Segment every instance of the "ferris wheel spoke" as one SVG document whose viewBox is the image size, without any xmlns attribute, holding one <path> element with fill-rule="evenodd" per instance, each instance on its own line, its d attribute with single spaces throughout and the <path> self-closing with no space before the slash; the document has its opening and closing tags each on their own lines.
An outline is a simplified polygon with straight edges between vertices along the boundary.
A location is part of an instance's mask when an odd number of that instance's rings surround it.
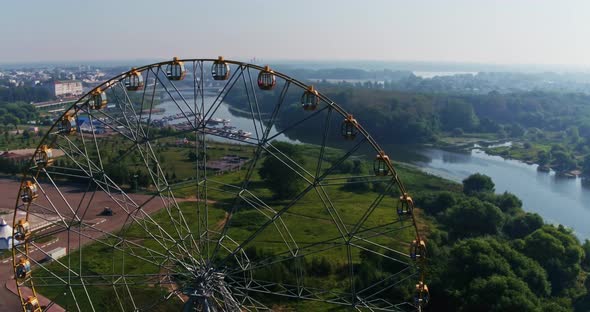
<svg viewBox="0 0 590 312">
<path fill-rule="evenodd" d="M 106 286 L 121 285 L 140 286 L 149 283 L 164 285 L 173 285 L 174 281 L 162 281 L 162 274 L 157 273 L 136 275 L 132 274 L 110 274 L 95 275 L 79 275 L 78 278 L 83 279 L 85 285 L 89 287 L 96 286 Z M 51 286 L 59 286 L 64 284 L 53 283 L 46 278 L 44 278 L 45 283 L 38 283 L 38 285 L 46 287 Z M 68 284 L 75 287 L 83 286 L 81 281 L 75 281 Z M 175 278 L 182 275 L 174 274 Z M 62 276 L 61 279 L 67 278 L 67 276 Z"/>
<path fill-rule="evenodd" d="M 148 110 L 149 110 L 149 116 L 147 121 L 143 123 L 143 113 L 145 109 L 145 100 L 144 102 L 146 88 L 144 91 L 140 105 L 134 105 L 132 100 L 126 88 L 120 83 L 116 85 L 118 85 L 122 91 L 124 95 L 124 99 L 123 103 L 129 104 L 123 107 L 128 107 L 132 115 L 131 115 L 129 127 L 131 129 L 133 120 L 135 122 L 133 125 L 136 134 L 135 136 L 138 142 L 145 141 L 149 141 L 149 132 L 150 126 L 151 114 L 154 104 L 154 100 L 155 90 L 152 96 Z M 156 88 L 156 84 L 154 82 L 154 89 Z M 122 113 L 126 116 L 125 112 Z M 136 111 L 139 110 L 139 113 Z M 136 110 L 136 106 L 138 106 Z"/>
<path fill-rule="evenodd" d="M 274 215 L 271 219 L 266 222 L 256 231 L 247 238 L 231 253 L 224 258 L 220 263 L 223 263 L 240 251 L 248 244 L 258 236 L 259 234 L 284 213 L 288 211 L 293 205 L 310 191 L 315 188 L 314 183 L 310 183 L 309 185 L 292 200 Z M 364 140 L 360 140 L 356 147 L 347 152 L 344 156 L 339 159 L 319 177 L 317 177 L 315 181 L 321 181 L 333 171 L 337 166 L 340 163 L 349 157 L 360 145 Z M 227 227 L 230 222 L 226 222 L 226 227 Z M 231 216 L 233 213 L 229 215 Z"/>
<path fill-rule="evenodd" d="M 244 71 L 244 66 L 239 66 L 237 70 L 232 73 L 229 79 L 222 89 L 215 98 L 211 105 L 203 115 L 202 124 L 205 125 L 210 122 L 211 118 L 214 116 L 219 107 L 223 102 L 227 94 L 231 92 L 235 85 L 242 76 Z"/>
<path fill-rule="evenodd" d="M 168 81 L 171 87 L 174 91 L 177 96 L 182 100 L 182 102 L 186 107 L 189 111 L 189 114 L 196 117 L 197 111 L 192 109 L 191 106 L 185 98 L 180 91 L 173 82 L 167 79 L 164 81 Z M 177 103 L 172 94 L 165 85 L 162 81 L 160 81 L 166 92 L 175 103 Z M 196 127 L 196 123 L 194 126 Z M 189 121 L 191 120 L 186 119 Z"/>
<path fill-rule="evenodd" d="M 166 86 L 163 79 L 161 79 L 157 73 L 154 73 L 155 78 L 157 82 L 159 82 L 162 87 L 167 94 L 171 101 L 173 102 L 187 122 L 193 129 L 198 126 L 192 122 L 194 121 L 188 116 L 192 116 L 196 115 L 196 112 L 192 110 L 190 106 L 176 87 L 172 82 L 169 82 L 172 87 L 176 92 L 188 110 L 188 114 L 183 109 L 177 100 Z M 158 72 L 162 72 L 159 69 Z M 153 69 L 149 69 L 152 71 L 153 72 Z"/>
<path fill-rule="evenodd" d="M 139 116 L 125 87 L 119 82 L 109 89 L 113 95 L 118 105 L 114 105 L 120 109 L 120 115 L 122 115 L 124 127 L 131 133 L 136 142 L 140 142 L 146 139 L 144 128 L 141 123 L 141 112 L 143 109 L 143 107 L 139 107 L 140 112 Z M 120 91 L 116 92 L 118 88 Z M 123 93 L 120 95 L 117 93 Z"/>
<path fill-rule="evenodd" d="M 352 235 L 356 235 L 362 226 L 380 204 L 385 197 L 387 193 L 392 190 L 394 185 L 396 185 L 395 180 L 391 180 L 390 182 L 384 191 L 379 194 L 373 201 L 363 215 L 359 220 L 354 226 L 351 232 Z"/>
<path fill-rule="evenodd" d="M 333 111 L 332 106 L 327 106 L 329 107 L 328 112 L 326 115 L 324 123 L 324 130 L 322 138 L 322 142 L 320 146 L 320 151 L 316 167 L 316 171 L 315 176 L 320 176 L 322 165 L 324 160 L 324 156 L 328 137 L 330 124 L 332 113 Z"/>
<path fill-rule="evenodd" d="M 251 118 L 253 123 L 253 127 L 256 138 L 260 138 L 264 127 L 262 124 L 262 117 L 260 113 L 260 110 L 253 83 L 252 82 L 252 78 L 250 72 L 250 68 L 246 68 L 246 74 L 241 75 L 247 100 Z"/>
<path fill-rule="evenodd" d="M 115 106 L 119 108 L 123 119 L 123 123 L 132 135 L 133 138 L 138 142 L 142 136 L 141 130 L 142 130 L 140 123 L 141 119 L 137 114 L 135 110 L 134 106 L 129 97 L 126 90 L 120 83 L 116 83 L 114 88 L 113 86 L 106 91 L 111 91 L 111 93 L 115 99 L 118 105 Z M 119 95 L 115 87 L 120 90 L 123 94 Z"/>
<path fill-rule="evenodd" d="M 177 240 L 167 232 L 156 222 L 151 217 L 151 216 L 142 209 L 151 199 L 145 202 L 141 205 L 136 204 L 130 197 L 113 183 L 109 181 L 112 188 L 120 193 L 121 199 L 116 199 L 107 187 L 103 186 L 99 181 L 97 184 L 102 190 L 112 201 L 115 204 L 122 210 L 137 224 L 156 242 L 163 248 L 167 250 L 167 242 L 180 249 L 178 254 L 188 254 L 188 250 L 177 244 Z M 180 259 L 183 257 L 176 256 L 170 253 L 170 255 L 180 263 L 184 262 Z M 161 236 L 156 236 L 157 232 Z M 139 217 L 135 216 L 140 213 Z M 156 230 L 153 232 L 150 230 Z"/>
<path fill-rule="evenodd" d="M 350 294 L 321 288 L 307 287 L 302 287 L 298 285 L 259 280 L 247 281 L 232 277 L 230 282 L 235 288 L 249 293 L 252 292 L 297 299 L 319 301 L 343 305 L 351 305 Z"/>
<path fill-rule="evenodd" d="M 280 112 L 288 93 L 289 89 L 291 85 L 291 80 L 285 80 L 285 81 L 278 98 L 277 103 L 273 109 L 271 116 L 267 122 L 267 126 L 263 135 L 263 139 L 259 142 L 263 144 L 273 139 L 270 135 L 270 133 L 275 124 L 276 120 L 278 117 Z"/>
<path fill-rule="evenodd" d="M 69 289 L 73 299 L 74 299 L 74 303 L 78 311 L 82 311 L 76 295 L 74 289 L 73 290 L 72 286 L 68 286 Z"/>
<path fill-rule="evenodd" d="M 366 307 L 372 307 L 382 306 L 383 304 L 391 306 L 393 305 L 379 296 L 391 289 L 403 283 L 410 282 L 415 278 L 417 274 L 410 267 L 406 267 L 397 272 L 396 273 L 381 279 L 363 289 L 357 290 L 357 297 L 362 305 Z"/>
<path fill-rule="evenodd" d="M 248 186 L 252 177 L 253 172 L 261 157 L 262 153 L 265 149 L 263 145 L 265 143 L 259 143 L 254 153 L 253 159 L 242 182 L 240 190 L 234 198 L 230 212 L 228 215 L 227 220 L 223 226 L 223 229 L 219 241 L 220 243 L 215 246 L 213 253 L 213 257 L 216 256 L 220 248 L 221 242 L 226 235 L 230 226 L 233 215 L 235 214 L 238 208 L 238 202 L 244 198 L 240 198 L 242 193 Z M 267 130 L 263 135 L 262 142 L 267 142 L 270 131 Z M 288 85 L 285 85 L 283 90 L 285 93 L 288 88 Z M 230 255 L 235 255 L 235 252 L 230 252 Z M 283 102 L 281 98 L 279 105 Z M 270 124 L 268 129 L 273 126 Z M 264 204 L 265 206 L 269 205 Z"/>
<path fill-rule="evenodd" d="M 326 210 L 327 210 L 335 226 L 337 227 L 338 231 L 343 239 L 344 241 L 349 236 L 349 232 L 341 217 L 338 212 L 333 203 L 330 199 L 323 186 L 319 185 L 315 189 L 317 194 Z"/>
<path fill-rule="evenodd" d="M 141 151 L 141 148 L 138 148 L 147 168 L 150 168 L 149 157 L 153 161 L 156 173 L 149 169 L 148 171 L 160 197 L 170 219 L 170 223 L 174 226 L 177 236 L 180 240 L 185 250 L 190 250 L 198 245 L 194 239 L 193 234 L 181 209 L 178 204 L 170 187 L 167 182 L 165 175 L 159 163 L 154 151 L 149 143 L 146 143 L 146 149 L 145 153 Z M 190 239 L 188 248 L 185 244 L 185 236 Z M 172 213 L 178 214 L 174 217 Z M 197 248 L 197 253 L 200 254 L 200 253 Z"/>
<path fill-rule="evenodd" d="M 137 131 L 137 137 L 147 138 L 147 129 L 144 128 L 149 128 L 149 122 L 145 123 L 147 127 L 142 126 L 142 120 L 144 109 L 144 101 L 145 93 L 146 89 L 143 90 L 141 103 L 135 106 L 126 88 L 120 80 L 117 85 L 121 90 L 124 95 L 124 102 L 129 104 L 129 108 L 133 115 L 135 120 L 135 124 L 134 126 Z M 149 111 L 151 117 L 151 110 L 153 107 L 153 98 L 151 104 Z M 134 107 L 137 106 L 137 109 Z M 139 112 L 136 111 L 139 110 Z"/>
<path fill-rule="evenodd" d="M 86 294 L 86 298 L 90 304 L 92 311 L 96 311 L 93 301 L 89 293 L 83 278 L 80 278 L 81 286 L 82 284 L 82 288 L 84 291 L 85 296 Z"/>
<path fill-rule="evenodd" d="M 145 123 L 146 125 L 146 137 L 150 137 L 151 133 L 150 132 L 151 126 L 153 125 L 152 120 L 155 103 L 155 99 L 157 87 L 157 81 L 154 77 L 153 87 L 151 91 L 151 96 L 149 96 L 148 117 Z M 142 110 L 141 109 L 142 114 L 145 109 L 146 105 L 146 93 L 149 88 L 145 87 L 142 94 L 141 106 Z M 147 69 L 146 74 L 146 82 L 149 81 L 150 75 L 153 72 Z M 140 121 L 142 120 L 141 112 L 140 114 Z M 157 77 L 157 74 L 153 75 Z"/>
<path fill-rule="evenodd" d="M 204 86 L 205 82 L 204 75 L 204 64 L 203 60 L 198 62 L 193 62 L 193 83 L 194 89 L 193 87 L 194 92 L 193 96 L 194 104 L 194 109 L 197 113 L 197 115 L 204 116 L 204 91 L 205 93 Z"/>
<path fill-rule="evenodd" d="M 55 143 L 58 148 L 62 151 L 67 158 L 71 161 L 88 177 L 92 177 L 94 172 L 98 173 L 103 171 L 101 167 L 93 162 L 88 156 L 88 155 L 81 150 L 75 145 L 73 141 L 66 137 L 66 144 L 61 144 L 59 141 Z M 86 164 L 82 164 L 83 160 Z M 51 166 L 57 168 L 59 166 Z M 81 158 L 77 157 L 75 156 L 80 156 Z"/>
<path fill-rule="evenodd" d="M 295 173 L 308 184 L 313 185 L 313 181 L 316 177 L 300 164 L 282 151 L 278 148 L 272 144 L 268 144 L 268 146 L 261 146 L 266 153 L 270 156 L 276 159 L 283 165 Z"/>
<path fill-rule="evenodd" d="M 118 118 L 110 114 L 105 110 L 101 110 L 91 109 L 87 104 L 80 106 L 82 110 L 101 125 L 116 133 L 117 133 L 132 141 L 138 141 L 139 130 L 144 130 L 140 123 L 141 119 L 138 115 L 130 98 L 126 90 L 122 85 L 121 82 L 117 82 L 105 91 L 111 92 L 110 93 L 115 102 L 114 109 L 118 110 Z M 96 134 L 96 129 L 90 129 L 91 133 Z M 120 92 L 116 92 L 118 88 Z M 143 104 L 143 97 L 142 99 L 142 106 Z"/>
<path fill-rule="evenodd" d="M 262 214 L 266 219 L 271 220 L 277 212 L 258 197 L 249 191 L 244 189 L 239 195 L 241 199 L 251 207 Z M 293 256 L 297 255 L 299 249 L 298 245 L 288 227 L 285 223 L 281 217 L 278 217 L 273 224 L 277 232 L 278 232 L 285 245 Z"/>
<path fill-rule="evenodd" d="M 156 266 L 160 266 L 169 260 L 170 256 L 140 244 L 127 240 L 122 239 L 118 236 L 98 228 L 90 224 L 84 224 L 84 226 L 77 229 L 74 227 L 68 227 L 68 233 L 77 234 L 88 242 L 96 242 L 115 251 L 123 253 Z M 80 268 L 80 272 L 76 272 L 70 269 L 72 267 L 58 259 L 53 261 L 53 263 L 59 264 L 62 268 L 67 269 L 76 276 L 79 277 L 82 273 L 82 268 Z M 46 252 L 36 244 L 31 243 L 34 248 L 34 251 L 39 251 L 45 257 L 50 257 L 49 253 Z M 76 251 L 81 252 L 80 246 L 87 243 L 81 242 L 79 247 Z M 43 263 L 37 263 L 40 267 L 45 267 Z M 67 247 L 74 249 L 75 246 L 70 246 Z M 97 235 L 91 233 L 98 233 L 101 235 Z M 180 274 L 180 272 L 175 273 Z"/>
<path fill-rule="evenodd" d="M 327 105 L 323 107 L 310 114 L 306 117 L 303 118 L 299 120 L 294 123 L 282 128 L 282 130 L 278 130 L 275 134 L 268 138 L 268 142 L 276 138 L 281 135 L 283 135 L 289 131 L 295 129 L 302 124 L 320 115 L 326 110 L 327 110 L 332 107 L 329 105 Z"/>
<path fill-rule="evenodd" d="M 101 155 L 101 151 L 99 147 L 99 144 L 97 139 L 93 121 L 94 119 L 92 115 L 89 115 L 89 123 L 90 123 L 93 142 L 94 144 L 92 148 L 93 148 L 96 154 L 97 160 L 96 158 L 97 167 L 100 168 L 100 171 L 104 171 L 103 161 Z M 90 160 L 88 156 L 88 167 L 91 168 L 90 164 Z M 84 143 L 84 146 L 86 148 L 85 142 L 84 142 L 84 138 L 82 135 L 82 139 Z"/>
<path fill-rule="evenodd" d="M 84 155 L 82 151 L 68 138 L 64 144 L 57 140 L 54 144 L 57 148 L 63 152 L 66 157 L 77 165 L 77 170 L 83 171 L 85 174 L 89 173 L 84 170 L 86 168 L 84 165 L 80 164 L 76 157 L 78 155 Z M 56 165 L 49 168 L 66 169 L 57 165 Z M 86 158 L 82 159 L 86 161 Z M 98 167 L 95 168 L 98 170 Z M 81 156 L 84 157 L 86 156 Z"/>
<path fill-rule="evenodd" d="M 303 197 L 313 189 L 314 189 L 314 185 L 312 184 L 307 186 L 304 190 L 300 192 L 286 205 L 282 209 L 275 213 L 271 219 L 267 221 L 259 228 L 255 232 L 250 235 L 235 248 L 229 255 L 225 256 L 221 262 L 222 265 L 225 262 L 231 257 L 235 256 L 237 252 L 243 251 L 244 247 L 254 240 L 255 238 L 271 224 L 292 207 L 297 201 Z"/>
<path fill-rule="evenodd" d="M 264 256 L 259 258 L 249 257 L 249 261 L 247 265 L 238 267 L 227 271 L 227 275 L 240 275 L 246 272 L 254 272 L 257 270 L 263 269 L 273 265 L 280 264 L 292 261 L 298 258 L 302 258 L 309 256 L 319 255 L 335 249 L 339 249 L 346 246 L 346 242 L 342 241 L 341 237 L 337 236 L 332 238 L 328 238 L 320 242 L 299 242 L 300 246 L 297 255 L 294 256 L 290 251 L 285 251 Z M 282 241 L 271 241 L 261 240 L 260 243 L 264 243 L 271 246 L 278 243 L 281 245 Z"/>
<path fill-rule="evenodd" d="M 69 201 L 57 185 L 52 177 L 43 168 L 43 172 L 45 172 L 45 175 L 50 182 L 54 189 L 59 195 L 65 204 L 71 212 L 71 220 L 69 220 L 69 224 L 75 223 L 80 223 L 85 217 L 89 207 L 90 203 L 96 192 L 96 188 L 91 192 L 92 181 L 93 180 L 88 180 L 86 190 L 83 192 L 78 204 L 77 203 L 75 211 L 72 204 L 69 203 L 74 201 L 72 197 L 70 201 Z M 84 203 L 86 197 L 89 192 L 93 193 L 92 194 L 85 207 L 87 208 L 82 211 L 79 210 L 83 209 Z M 50 204 L 57 210 L 57 209 L 50 200 Z M 35 181 L 39 184 L 36 178 Z"/>
<path fill-rule="evenodd" d="M 97 112 L 89 110 L 83 108 L 82 111 L 89 115 L 93 116 L 98 122 L 100 124 L 112 131 L 114 133 L 118 134 L 132 142 L 136 142 L 137 140 L 133 135 L 132 137 L 133 131 L 129 127 L 127 123 L 122 123 L 119 119 L 104 111 Z M 109 121 L 101 120 L 101 118 L 107 119 Z M 126 129 L 126 132 L 121 131 Z"/>
<path fill-rule="evenodd" d="M 342 108 L 307 84 L 265 67 L 220 59 L 173 60 L 140 67 L 108 80 L 75 102 L 54 126 L 36 153 L 56 152 L 46 165 L 36 155 L 27 168 L 27 179 L 39 187 L 33 202 L 19 201 L 14 209 L 33 225 L 28 239 L 14 246 L 13 255 L 28 258 L 35 265 L 30 278 L 19 285 L 42 293 L 67 310 L 92 311 L 111 309 L 125 311 L 154 310 L 162 307 L 200 305 L 219 310 L 266 311 L 273 308 L 276 298 L 289 307 L 291 299 L 317 301 L 363 311 L 403 311 L 417 308 L 409 303 L 400 303 L 396 292 L 416 280 L 423 281 L 422 267 L 414 260 L 407 237 L 420 237 L 412 210 L 414 205 L 391 162 L 368 132 Z M 277 195 L 261 172 L 262 160 L 272 160 L 298 181 L 291 194 Z M 239 136 L 232 131 L 213 125 L 228 106 L 241 109 L 237 123 L 247 135 Z M 362 161 L 373 150 L 387 167 L 387 173 L 371 175 Z M 50 255 L 48 240 L 56 240 L 55 246 L 66 246 L 68 255 L 53 261 L 41 261 Z M 282 142 L 287 137 L 315 143 L 298 145 L 303 155 L 292 155 Z M 162 101 L 173 110 L 161 120 L 154 108 Z M 350 143 L 333 141 L 338 117 L 344 117 L 339 133 Z M 239 165 L 224 166 L 230 152 L 240 158 Z M 197 157 L 177 170 L 176 160 Z M 173 146 L 173 142 L 184 135 L 189 144 Z M 373 274 L 363 275 L 371 267 L 377 268 Z"/>
<path fill-rule="evenodd" d="M 411 229 L 413 227 L 413 223 L 409 222 L 404 223 L 403 221 L 397 220 L 380 225 L 371 227 L 365 227 L 361 230 L 354 234 L 354 235 L 349 241 L 353 242 L 357 240 L 367 240 L 372 238 L 376 238 L 392 240 L 394 239 L 393 234 L 398 234 L 398 232 L 402 232 L 405 230 Z M 395 252 L 407 257 L 408 256 L 407 252 L 401 252 L 395 249 Z M 403 233 L 399 233 L 400 235 Z"/>
<path fill-rule="evenodd" d="M 53 208 L 53 212 L 58 215 L 60 221 L 64 223 L 62 224 L 67 227 L 69 226 L 64 215 L 57 207 L 45 190 L 45 188 L 41 185 L 37 179 L 37 178 L 33 177 L 33 179 L 37 185 L 39 189 L 44 196 L 44 197 L 52 208 Z M 60 198 L 63 200 L 67 207 L 72 213 L 72 217 L 75 218 L 75 214 L 69 203 L 61 193 L 57 190 L 60 195 Z M 54 183 L 52 180 L 52 184 L 56 185 Z M 81 220 L 77 220 L 75 221 L 79 221 Z"/>
</svg>

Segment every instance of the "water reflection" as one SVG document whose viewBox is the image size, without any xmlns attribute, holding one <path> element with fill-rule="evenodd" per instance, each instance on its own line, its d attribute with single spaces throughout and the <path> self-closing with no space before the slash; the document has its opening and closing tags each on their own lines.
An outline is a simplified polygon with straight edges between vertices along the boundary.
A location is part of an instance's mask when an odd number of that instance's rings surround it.
<svg viewBox="0 0 590 312">
<path fill-rule="evenodd" d="M 221 103 L 215 112 L 213 117 L 217 118 L 230 120 L 230 125 L 242 130 L 251 132 L 255 138 L 257 135 L 262 136 L 262 134 L 256 134 L 261 131 L 260 126 L 256 127 L 252 118 L 249 118 L 233 115 L 229 109 L 228 103 Z M 165 111 L 152 114 L 158 118 L 175 115 L 181 112 L 178 106 L 184 111 L 188 111 L 187 106 L 183 103 L 175 103 L 172 101 L 164 101 L 156 107 Z M 289 138 L 283 134 L 281 134 L 276 137 L 277 140 L 291 142 L 291 143 L 300 144 L 301 142 L 293 138 Z M 207 107 L 211 106 L 215 98 L 210 96 L 205 96 L 204 99 L 206 108 Z M 211 136 L 211 139 L 214 139 L 218 141 L 227 141 L 236 143 L 236 141 L 220 137 L 215 137 Z M 270 137 L 278 133 L 277 129 L 273 126 L 270 132 Z M 170 124 L 185 122 L 187 119 L 180 119 L 175 121 Z M 189 103 L 192 103 L 188 100 Z"/>
<path fill-rule="evenodd" d="M 497 156 L 488 155 L 480 150 L 474 150 L 469 154 L 458 153 L 429 148 L 418 151 L 428 158 L 428 161 L 413 162 L 421 167 L 424 171 L 434 174 L 459 182 L 471 174 L 478 172 L 490 176 L 496 184 L 496 192 L 500 193 L 506 191 L 513 193 L 522 199 L 525 210 L 539 213 L 548 223 L 559 223 L 572 228 L 580 238 L 590 238 L 590 183 L 580 178 L 567 178 L 558 176 L 554 172 L 546 173 L 536 171 L 538 165 L 531 165 L 515 160 L 507 160 Z"/>
</svg>

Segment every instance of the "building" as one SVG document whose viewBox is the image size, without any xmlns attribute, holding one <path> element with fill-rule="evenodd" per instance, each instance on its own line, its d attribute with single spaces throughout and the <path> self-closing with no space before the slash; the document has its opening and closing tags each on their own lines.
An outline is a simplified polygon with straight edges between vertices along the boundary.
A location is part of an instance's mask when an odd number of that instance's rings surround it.
<svg viewBox="0 0 590 312">
<path fill-rule="evenodd" d="M 11 249 L 13 241 L 12 236 L 12 231 L 13 231 L 12 227 L 7 224 L 4 219 L 0 218 L 0 250 L 2 250 Z"/>
<path fill-rule="evenodd" d="M 54 81 L 53 87 L 54 95 L 57 97 L 78 96 L 83 94 L 82 82 L 78 81 L 70 80 L 72 81 Z"/>
<path fill-rule="evenodd" d="M 87 133 L 102 134 L 106 133 L 106 129 L 105 128 L 104 123 L 95 121 L 91 124 L 90 120 L 88 117 L 84 117 L 80 116 L 76 120 L 78 128 L 79 131 Z"/>
</svg>

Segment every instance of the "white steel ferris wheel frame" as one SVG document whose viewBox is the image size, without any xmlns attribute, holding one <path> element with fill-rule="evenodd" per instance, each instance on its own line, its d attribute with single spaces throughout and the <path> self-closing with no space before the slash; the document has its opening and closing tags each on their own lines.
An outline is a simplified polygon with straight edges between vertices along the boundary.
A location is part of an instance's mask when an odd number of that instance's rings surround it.
<svg viewBox="0 0 590 312">
<path fill-rule="evenodd" d="M 379 145 L 360 123 L 336 103 L 309 85 L 267 67 L 220 59 L 189 59 L 160 62 L 136 68 L 112 78 L 91 90 L 72 105 L 50 129 L 42 141 L 24 174 L 16 205 L 13 224 L 19 223 L 19 212 L 25 214 L 24 221 L 29 222 L 36 201 L 22 202 L 27 182 L 36 185 L 38 197 L 44 197 L 48 204 L 34 209 L 45 210 L 58 216 L 57 225 L 50 229 L 44 229 L 20 242 L 15 241 L 13 249 L 13 264 L 16 272 L 22 257 L 39 269 L 48 269 L 30 255 L 34 252 L 46 252 L 34 241 L 67 231 L 69 253 L 73 252 L 69 242 L 70 237 L 78 236 L 78 241 L 98 242 L 128 255 L 159 266 L 170 276 L 197 276 L 197 286 L 191 289 L 171 289 L 167 297 L 156 300 L 155 304 L 176 296 L 188 296 L 194 303 L 191 309 L 264 310 L 269 308 L 250 294 L 261 293 L 299 299 L 321 301 L 363 310 L 388 311 L 420 310 L 427 300 L 428 291 L 424 283 L 425 256 L 422 239 L 414 215 L 414 204 L 392 163 Z M 211 231 L 208 216 L 199 217 L 197 234 L 192 230 L 183 214 L 159 163 L 157 153 L 150 143 L 159 138 L 150 136 L 150 125 L 157 86 L 179 108 L 188 127 L 184 133 L 195 133 L 199 144 L 195 145 L 195 152 L 206 155 L 206 137 L 215 135 L 207 126 L 226 96 L 237 83 L 243 83 L 257 140 L 235 140 L 250 145 L 256 150 L 241 185 L 230 185 L 235 189 L 236 201 L 243 201 L 255 209 L 265 209 L 268 220 L 242 241 L 236 241 L 228 234 L 232 217 L 240 205 L 232 205 L 227 221 L 218 232 Z M 295 127 L 318 114 L 325 114 L 327 120 L 339 115 L 356 134 L 356 141 L 335 164 L 345 161 L 365 143 L 376 152 L 378 165 L 388 186 L 355 224 L 345 224 L 322 187 L 331 183 L 327 177 L 333 170 L 320 171 L 322 157 L 329 139 L 328 121 L 322 135 L 317 170 L 311 173 L 268 143 L 289 129 L 270 134 L 287 94 L 294 87 L 317 101 L 309 115 L 291 126 Z M 342 244 L 333 244 L 346 248 L 351 289 L 343 295 L 327 289 L 318 289 L 300 284 L 292 285 L 255 280 L 252 276 L 252 270 L 280 261 L 298 259 L 311 250 L 311 245 L 301 247 L 282 218 L 295 203 L 309 192 L 318 192 L 342 238 Z M 362 227 L 364 222 L 390 189 L 395 187 L 399 190 L 402 209 L 391 207 L 391 215 L 399 215 L 400 229 L 414 228 L 415 238 L 408 252 L 379 247 L 399 254 L 408 268 L 364 289 L 355 289 L 353 263 L 350 246 L 360 247 L 369 240 L 360 234 L 383 235 L 379 230 L 390 224 L 369 228 Z M 78 130 L 76 142 L 62 127 L 72 117 L 76 118 L 80 112 L 92 116 L 88 122 L 93 130 L 101 124 L 120 137 L 128 140 L 141 156 L 157 194 L 142 202 L 129 195 L 107 175 L 100 156 L 101 140 L 94 130 L 89 135 Z M 261 154 L 271 155 L 293 170 L 297 170 L 308 186 L 282 207 L 272 208 L 254 194 L 248 194 L 249 184 Z M 120 234 L 134 224 L 138 224 L 151 239 L 162 247 L 163 252 L 143 246 L 86 221 L 85 216 L 97 191 L 104 193 L 128 215 Z M 59 148 L 77 168 L 63 168 L 60 174 L 89 179 L 97 188 L 83 192 L 90 199 L 77 205 L 69 200 L 59 182 L 51 177 L 57 175 L 49 165 L 39 163 L 39 154 L 48 148 Z M 128 289 L 135 279 L 140 282 L 151 278 L 147 276 L 137 277 L 122 274 L 96 277 L 82 276 L 82 260 L 79 272 L 58 260 L 68 276 L 52 275 L 74 294 L 73 288 L 83 289 L 93 309 L 90 286 L 122 284 Z M 249 260 L 244 248 L 267 228 L 276 227 L 289 251 L 258 262 Z M 280 91 L 272 114 L 263 124 L 253 75 L 270 74 Z M 220 62 L 233 69 L 226 77 L 212 104 L 208 108 L 204 101 L 206 65 Z M 197 172 L 192 183 L 196 183 L 198 195 L 197 210 L 207 215 L 209 207 L 207 191 L 216 187 L 207 176 L 206 157 L 197 159 Z M 378 296 L 384 286 L 389 288 L 413 278 L 417 282 L 414 302 L 388 302 Z M 170 77 L 168 67 L 191 64 L 188 77 L 192 77 L 193 100 L 187 100 L 174 82 L 185 77 Z M 155 198 L 161 200 L 173 223 L 175 233 L 167 233 L 145 208 Z M 24 310 L 28 299 L 23 287 L 30 287 L 33 297 L 37 298 L 35 271 L 30 271 L 27 278 L 16 283 Z M 112 116 L 103 109 L 101 95 L 109 90 L 119 90 L 114 99 L 120 109 L 119 116 Z M 146 85 L 132 91 L 124 84 L 138 73 L 144 74 Z M 128 93 L 142 91 L 140 110 L 131 101 Z M 152 102 L 147 116 L 142 109 L 147 102 Z M 133 302 L 134 309 L 149 309 L 149 307 Z M 57 207 L 56 200 L 64 201 L 67 210 Z M 91 158 L 92 149 L 98 154 Z M 13 234 L 20 234 L 15 226 Z M 45 188 L 54 188 L 53 194 Z M 150 78 L 154 86 L 147 85 Z"/>
</svg>

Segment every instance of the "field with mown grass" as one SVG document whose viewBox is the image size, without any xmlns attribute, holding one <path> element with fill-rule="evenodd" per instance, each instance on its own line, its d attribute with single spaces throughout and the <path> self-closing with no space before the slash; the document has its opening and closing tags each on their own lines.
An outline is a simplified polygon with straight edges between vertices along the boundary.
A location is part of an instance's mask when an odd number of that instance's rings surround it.
<svg viewBox="0 0 590 312">
<path fill-rule="evenodd" d="M 242 263 L 251 266 L 252 278 L 259 280 L 271 280 L 280 285 L 297 283 L 297 273 L 304 276 L 303 286 L 322 288 L 344 293 L 352 286 L 365 287 L 402 268 L 397 262 L 374 256 L 374 252 L 381 252 L 395 260 L 408 261 L 407 255 L 391 253 L 382 247 L 406 252 L 416 233 L 411 220 L 396 214 L 399 193 L 389 178 L 372 177 L 370 160 L 362 155 L 353 156 L 361 165 L 360 172 L 353 174 L 339 168 L 331 168 L 344 153 L 336 149 L 325 149 L 322 164 L 318 170 L 319 147 L 301 144 L 298 148 L 302 156 L 302 166 L 296 169 L 304 179 L 309 174 L 324 173 L 325 177 L 315 188 L 303 183 L 301 189 L 308 191 L 290 198 L 277 198 L 260 176 L 258 171 L 266 153 L 249 173 L 250 162 L 238 171 L 208 176 L 206 181 L 192 181 L 196 171 L 195 164 L 187 159 L 187 148 L 179 146 L 156 147 L 164 169 L 175 174 L 177 183 L 170 184 L 178 204 L 153 214 L 142 221 L 129 223 L 115 234 L 118 238 L 105 238 L 74 251 L 59 261 L 35 268 L 33 274 L 37 291 L 64 307 L 74 308 L 74 295 L 83 311 L 91 308 L 88 297 L 80 284 L 84 283 L 95 308 L 101 311 L 120 310 L 119 300 L 126 309 L 142 303 L 161 299 L 172 290 L 189 285 L 187 271 L 180 263 L 202 263 L 208 258 L 229 272 L 234 272 Z M 411 195 L 423 191 L 458 190 L 458 185 L 404 166 L 397 166 L 398 173 Z M 316 302 L 301 302 L 259 294 L 251 295 L 274 309 L 307 309 L 317 311 L 332 311 L 340 308 Z M 208 149 L 208 159 L 218 159 L 228 153 L 254 158 L 254 151 L 251 147 L 212 142 Z M 178 311 L 182 304 L 179 298 L 174 296 L 152 311 Z M 428 220 L 419 217 L 416 224 L 426 235 L 431 225 Z M 347 250 L 346 232 L 357 231 L 357 238 L 350 240 L 354 244 Z M 357 183 L 350 183 L 352 177 L 367 177 Z M 227 231 L 220 244 L 221 233 L 227 225 Z M 356 276 L 350 280 L 351 263 Z M 78 285 L 68 290 L 64 284 Z M 280 218 L 274 216 L 286 207 Z M 246 176 L 250 176 L 249 183 L 243 184 Z M 75 276 L 81 272 L 84 279 Z M 415 215 L 422 215 L 419 209 Z M 163 280 L 169 274 L 171 279 Z M 409 296 L 410 290 L 402 296 Z"/>
</svg>

